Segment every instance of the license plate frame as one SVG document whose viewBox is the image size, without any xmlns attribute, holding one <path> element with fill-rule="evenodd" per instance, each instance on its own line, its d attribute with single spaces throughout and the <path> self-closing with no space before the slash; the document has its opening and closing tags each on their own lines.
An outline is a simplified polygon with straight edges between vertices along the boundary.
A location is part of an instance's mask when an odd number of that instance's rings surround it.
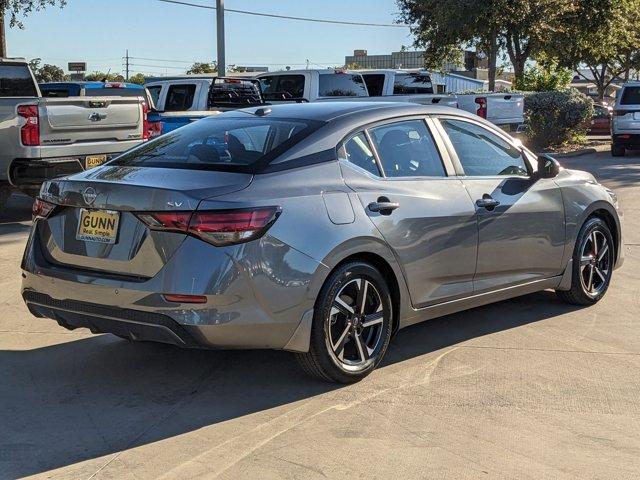
<svg viewBox="0 0 640 480">
<path fill-rule="evenodd" d="M 79 212 L 78 221 L 78 227 L 76 233 L 76 240 L 104 244 L 109 245 L 117 243 L 120 220 L 120 212 L 109 210 L 101 210 L 81 208 Z M 93 217 L 96 221 L 91 221 Z"/>
<path fill-rule="evenodd" d="M 99 166 L 105 163 L 108 159 L 106 154 L 102 154 L 100 155 L 89 155 L 85 157 L 85 169 L 88 170 Z"/>
</svg>

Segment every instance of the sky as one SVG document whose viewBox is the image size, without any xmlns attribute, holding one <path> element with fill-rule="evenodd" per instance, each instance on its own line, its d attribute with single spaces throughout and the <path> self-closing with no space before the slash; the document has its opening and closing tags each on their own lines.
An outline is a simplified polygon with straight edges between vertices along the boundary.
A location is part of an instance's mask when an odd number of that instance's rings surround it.
<svg viewBox="0 0 640 480">
<path fill-rule="evenodd" d="M 213 61 L 216 57 L 216 40 L 215 11 L 164 3 L 157 0 L 67 0 L 66 8 L 49 7 L 24 19 L 25 30 L 7 27 L 7 48 L 9 56 L 42 59 L 42 63 L 52 63 L 66 69 L 68 61 L 87 61 L 87 71 L 123 72 L 123 58 L 127 49 L 132 60 L 131 71 L 157 75 L 183 73 L 190 63 L 197 61 Z M 371 54 L 387 54 L 413 42 L 408 28 L 389 28 L 333 25 L 251 16 L 226 11 L 225 19 L 227 64 L 267 66 L 274 71 L 288 66 L 303 69 L 308 58 L 311 68 L 342 65 L 345 55 L 351 55 L 354 49 L 366 49 Z M 260 12 L 303 17 L 391 24 L 399 12 L 394 0 L 225 0 L 225 7 Z M 215 5 L 215 0 L 186 0 L 205 5 Z"/>
</svg>

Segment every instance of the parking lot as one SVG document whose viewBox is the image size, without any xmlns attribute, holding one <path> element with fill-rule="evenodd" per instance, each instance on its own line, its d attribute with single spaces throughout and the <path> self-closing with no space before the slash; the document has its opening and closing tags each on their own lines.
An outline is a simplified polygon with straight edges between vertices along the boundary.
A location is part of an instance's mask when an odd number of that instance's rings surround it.
<svg viewBox="0 0 640 480">
<path fill-rule="evenodd" d="M 589 170 L 618 193 L 623 211 L 626 264 L 615 275 L 605 300 L 590 308 L 575 308 L 559 302 L 551 290 L 445 317 L 405 329 L 396 337 L 382 366 L 361 383 L 344 387 L 309 380 L 286 352 L 254 351 L 189 351 L 161 345 L 128 342 L 109 335 L 93 336 L 86 330 L 66 331 L 50 320 L 32 318 L 20 299 L 20 259 L 30 225 L 30 199 L 14 195 L 0 229 L 0 387 L 0 478 L 222 478 L 231 479 L 306 478 L 408 478 L 631 479 L 640 477 L 640 396 L 638 386 L 640 359 L 640 155 L 615 158 L 604 152 L 561 160 L 564 166 Z"/>
</svg>

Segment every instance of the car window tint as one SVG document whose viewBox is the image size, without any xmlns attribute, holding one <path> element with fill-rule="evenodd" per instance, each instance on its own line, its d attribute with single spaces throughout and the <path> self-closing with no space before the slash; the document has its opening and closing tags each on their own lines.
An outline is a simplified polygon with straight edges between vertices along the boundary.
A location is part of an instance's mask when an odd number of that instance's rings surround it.
<svg viewBox="0 0 640 480">
<path fill-rule="evenodd" d="M 318 128 L 320 123 L 304 120 L 284 120 L 265 118 L 227 118 L 221 117 L 204 119 L 168 133 L 128 151 L 113 160 L 110 164 L 137 167 L 151 167 L 240 171 L 252 172 L 255 166 L 263 160 L 267 161 L 281 153 Z"/>
<path fill-rule="evenodd" d="M 32 77 L 26 64 L 17 65 L 5 64 L 0 66 L 0 97 L 33 97 L 37 96 L 36 85 Z"/>
<path fill-rule="evenodd" d="M 623 105 L 636 105 L 640 104 L 640 87 L 634 87 L 628 86 L 624 87 L 620 103 Z"/>
<path fill-rule="evenodd" d="M 442 177 L 447 176 L 440 156 L 433 139 L 424 121 L 420 120 L 409 120 L 372 128 L 370 132 L 381 162 L 386 177 L 429 176 Z"/>
<path fill-rule="evenodd" d="M 449 137 L 466 174 L 470 176 L 516 175 L 525 176 L 529 175 L 525 161 L 521 153 L 518 149 L 488 130 L 476 124 L 464 121 L 446 119 L 442 119 L 441 123 Z"/>
<path fill-rule="evenodd" d="M 167 96 L 164 111 L 184 111 L 192 108 L 196 88 L 196 84 L 179 84 L 177 85 L 171 85 L 168 90 Z"/>
<path fill-rule="evenodd" d="M 361 132 L 347 140 L 339 151 L 339 158 L 344 159 L 376 176 L 382 176 L 377 165 L 376 160 L 368 141 L 365 135 Z"/>
<path fill-rule="evenodd" d="M 153 101 L 154 105 L 158 105 L 160 93 L 162 87 L 159 85 L 155 86 L 151 86 L 147 88 Z"/>
<path fill-rule="evenodd" d="M 263 96 L 267 100 L 280 100 L 299 99 L 304 97 L 305 79 L 304 75 L 297 74 L 285 75 L 279 75 L 263 77 L 259 79 Z"/>
<path fill-rule="evenodd" d="M 369 96 L 382 96 L 384 87 L 385 75 L 383 74 L 362 74 L 362 78 L 363 77 L 368 90 Z"/>
<path fill-rule="evenodd" d="M 421 74 L 396 74 L 394 80 L 394 87 L 393 94 L 433 94 L 433 87 L 431 79 L 429 75 Z"/>
<path fill-rule="evenodd" d="M 319 74 L 319 96 L 327 96 L 352 97 L 367 96 L 367 90 L 363 78 L 358 74 L 336 73 Z"/>
</svg>

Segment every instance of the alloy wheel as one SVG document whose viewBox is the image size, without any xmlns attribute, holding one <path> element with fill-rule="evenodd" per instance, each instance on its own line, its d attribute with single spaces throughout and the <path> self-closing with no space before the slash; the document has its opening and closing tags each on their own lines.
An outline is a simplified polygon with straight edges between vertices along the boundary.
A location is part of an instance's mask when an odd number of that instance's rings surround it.
<svg viewBox="0 0 640 480">
<path fill-rule="evenodd" d="M 591 297 L 595 297 L 601 293 L 606 287 L 611 273 L 611 249 L 604 233 L 598 230 L 593 230 L 589 235 L 585 241 L 582 248 L 580 263 L 580 279 L 582 287 L 585 293 Z"/>
<path fill-rule="evenodd" d="M 384 322 L 386 313 L 383 302 L 378 290 L 370 280 L 364 277 L 359 277 L 350 280 L 339 289 L 332 302 L 325 330 L 326 334 L 326 343 L 333 360 L 342 368 L 349 371 L 361 370 L 371 363 L 378 356 L 383 344 L 383 338 Z"/>
</svg>

